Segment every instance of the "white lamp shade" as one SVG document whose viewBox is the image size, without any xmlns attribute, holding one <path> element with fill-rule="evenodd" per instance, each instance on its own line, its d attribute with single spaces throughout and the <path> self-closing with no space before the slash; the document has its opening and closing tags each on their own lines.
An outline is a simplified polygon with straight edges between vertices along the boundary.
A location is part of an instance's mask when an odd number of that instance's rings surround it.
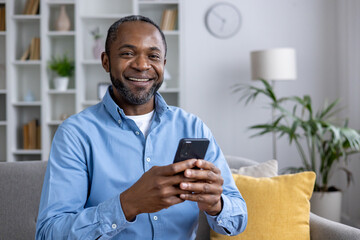
<svg viewBox="0 0 360 240">
<path fill-rule="evenodd" d="M 296 67 L 296 54 L 295 49 L 289 48 L 278 48 L 266 50 L 256 51 L 251 52 L 251 59 L 252 79 L 255 80 L 263 79 L 266 80 L 294 80 L 297 78 Z"/>
</svg>

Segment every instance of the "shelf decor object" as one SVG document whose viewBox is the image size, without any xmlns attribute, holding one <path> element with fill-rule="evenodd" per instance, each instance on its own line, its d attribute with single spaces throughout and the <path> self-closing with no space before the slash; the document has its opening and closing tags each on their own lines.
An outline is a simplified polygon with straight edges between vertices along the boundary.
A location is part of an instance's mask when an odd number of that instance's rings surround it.
<svg viewBox="0 0 360 240">
<path fill-rule="evenodd" d="M 93 57 L 96 59 L 100 59 L 101 57 L 102 52 L 104 52 L 104 45 L 102 41 L 102 35 L 100 34 L 100 30 L 98 26 L 97 28 L 92 31 L 91 32 L 92 35 L 94 39 L 94 44 L 92 49 L 93 53 Z"/>
<path fill-rule="evenodd" d="M 66 11 L 66 7 L 65 5 L 61 5 L 60 8 L 60 12 L 58 17 L 56 21 L 56 30 L 59 31 L 69 31 L 71 27 L 71 24 L 70 19 Z"/>
<path fill-rule="evenodd" d="M 39 13 L 39 10 L 40 0 L 27 0 L 25 7 L 23 10 L 23 14 L 28 15 L 35 15 Z"/>
<path fill-rule="evenodd" d="M 256 51 L 251 52 L 251 62 L 252 80 L 262 80 L 271 81 L 273 89 L 275 86 L 275 81 L 283 81 L 294 80 L 297 78 L 296 69 L 296 54 L 295 49 L 289 48 L 277 48 L 273 49 Z M 277 160 L 276 139 L 276 134 L 277 133 L 273 132 L 273 159 Z M 273 106 L 272 111 L 272 122 L 276 121 L 275 120 L 275 110 Z"/>
<path fill-rule="evenodd" d="M 69 79 L 73 75 L 75 66 L 74 67 L 74 62 L 70 60 L 69 59 L 66 54 L 62 56 L 64 57 L 59 58 L 53 57 L 51 61 L 49 63 L 49 69 L 55 72 L 57 75 L 54 79 L 54 86 L 56 90 L 61 91 L 66 91 L 68 87 Z"/>
</svg>

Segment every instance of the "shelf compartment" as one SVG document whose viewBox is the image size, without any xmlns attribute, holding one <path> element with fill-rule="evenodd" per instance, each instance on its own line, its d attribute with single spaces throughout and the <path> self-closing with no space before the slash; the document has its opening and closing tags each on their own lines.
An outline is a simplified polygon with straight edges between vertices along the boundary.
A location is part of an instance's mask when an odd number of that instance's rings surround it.
<svg viewBox="0 0 360 240">
<path fill-rule="evenodd" d="M 97 95 L 98 93 L 98 84 L 101 83 L 110 83 L 110 81 L 109 74 L 103 69 L 101 65 L 83 65 L 82 70 L 84 75 L 84 79 L 86 79 L 86 83 L 84 83 L 84 88 L 85 92 L 84 97 L 85 95 L 85 101 L 97 101 L 99 100 Z"/>
<path fill-rule="evenodd" d="M 7 121 L 0 121 L 0 126 L 6 126 L 7 125 Z"/>
<path fill-rule="evenodd" d="M 75 43 L 74 38 L 72 38 L 68 36 L 62 36 L 58 35 L 55 37 L 50 38 L 50 52 L 46 54 L 45 58 L 50 60 L 52 56 L 58 57 L 62 57 L 65 53 L 70 59 L 74 61 L 75 57 Z M 51 53 L 51 56 L 48 55 Z"/>
<path fill-rule="evenodd" d="M 28 0 L 12 0 L 14 3 L 14 11 L 16 15 L 22 15 L 26 7 Z M 40 0 L 39 7 L 39 11 L 40 9 L 39 13 L 41 10 L 40 7 L 41 3 L 43 0 Z M 32 16 L 34 15 L 30 15 L 28 16 Z"/>
<path fill-rule="evenodd" d="M 54 95 L 50 95 L 50 105 L 51 107 L 50 112 L 50 116 L 46 119 L 50 119 L 49 123 L 50 122 L 57 121 L 55 122 L 62 120 L 60 119 L 65 119 L 70 116 L 76 113 L 75 108 L 75 95 L 66 95 L 52 94 Z"/>
<path fill-rule="evenodd" d="M 39 38 L 40 36 L 40 26 L 39 22 L 35 22 L 26 20 L 24 21 L 16 22 L 14 31 L 17 33 L 15 39 L 15 59 L 20 60 L 23 55 L 28 49 L 31 44 L 33 38 Z M 40 40 L 40 45 L 41 43 L 41 38 Z"/>
<path fill-rule="evenodd" d="M 65 9 L 66 13 L 70 20 L 70 31 L 74 31 L 75 21 L 74 13 L 75 11 L 75 7 L 73 3 L 72 4 L 68 4 L 64 3 L 62 4 L 51 4 L 49 10 L 50 11 L 49 18 L 49 30 L 52 31 L 56 31 L 56 22 L 59 16 L 60 12 L 61 6 L 65 6 Z"/>
<path fill-rule="evenodd" d="M 28 106 L 26 107 L 19 107 L 15 108 L 15 115 L 16 137 L 16 141 L 15 146 L 12 146 L 16 149 L 23 149 L 23 130 L 23 126 L 33 120 L 37 119 L 40 126 L 41 124 L 41 108 L 37 106 Z M 30 152 L 34 151 L 33 150 L 32 148 Z M 28 149 L 24 149 L 24 150 L 28 151 Z"/>
<path fill-rule="evenodd" d="M 148 17 L 154 21 L 157 25 L 161 27 L 161 23 L 163 12 L 167 9 L 175 9 L 179 10 L 178 7 L 178 2 L 172 1 L 157 1 L 156 3 L 154 2 L 142 2 L 142 4 L 139 4 L 139 13 L 144 16 Z M 179 13 L 177 13 L 175 25 L 175 30 L 179 29 L 178 28 L 178 19 Z"/>
<path fill-rule="evenodd" d="M 6 36 L 6 31 L 0 31 L 0 36 Z"/>
<path fill-rule="evenodd" d="M 17 102 L 27 102 L 31 104 L 38 102 L 36 101 L 41 101 L 41 85 L 40 66 L 36 65 L 17 65 L 14 78 L 14 83 L 17 87 L 17 91 L 15 92 L 14 101 Z"/>
<path fill-rule="evenodd" d="M 98 29 L 99 33 L 102 37 L 97 41 L 101 41 L 102 50 L 104 51 L 105 49 L 105 40 L 107 33 L 109 27 L 114 23 L 114 19 L 83 19 L 82 22 L 83 27 L 82 28 L 81 35 L 82 43 L 80 47 L 82 48 L 81 51 L 83 52 L 81 58 L 87 61 L 90 60 L 96 60 L 100 62 L 100 58 L 95 58 L 93 53 L 93 49 L 95 44 L 95 40 L 93 34 L 92 36 L 92 32 Z"/>
</svg>

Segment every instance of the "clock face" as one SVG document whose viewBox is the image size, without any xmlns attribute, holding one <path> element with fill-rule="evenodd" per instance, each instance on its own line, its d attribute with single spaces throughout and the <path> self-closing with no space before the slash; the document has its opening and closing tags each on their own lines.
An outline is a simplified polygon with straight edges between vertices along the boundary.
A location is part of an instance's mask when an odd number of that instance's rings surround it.
<svg viewBox="0 0 360 240">
<path fill-rule="evenodd" d="M 239 31 L 241 24 L 242 18 L 241 20 L 241 15 L 237 7 L 229 3 L 218 3 L 211 6 L 206 13 L 205 18 L 205 23 L 208 31 L 214 36 L 220 38 L 229 38 L 235 35 Z"/>
</svg>

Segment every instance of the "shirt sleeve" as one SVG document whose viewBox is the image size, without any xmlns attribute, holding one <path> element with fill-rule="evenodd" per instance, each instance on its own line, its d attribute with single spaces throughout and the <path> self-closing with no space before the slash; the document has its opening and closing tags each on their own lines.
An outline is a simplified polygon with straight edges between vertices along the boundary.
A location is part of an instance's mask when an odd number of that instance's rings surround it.
<svg viewBox="0 0 360 240">
<path fill-rule="evenodd" d="M 230 170 L 223 154 L 215 139 L 212 135 L 209 129 L 204 125 L 203 128 L 203 133 L 206 137 L 210 139 L 209 145 L 205 159 L 212 162 L 221 170 L 221 174 L 224 180 L 223 187 L 223 192 L 221 196 L 223 204 L 221 212 L 217 216 L 213 216 L 209 215 L 205 212 L 206 217 L 210 227 L 215 231 L 221 234 L 227 235 L 231 236 L 236 235 L 244 231 L 246 227 L 248 215 L 247 214 L 247 209 L 245 201 L 242 196 L 235 184 Z"/>
<path fill-rule="evenodd" d="M 68 130 L 60 126 L 54 137 L 43 185 L 36 229 L 36 239 L 108 239 L 115 235 L 136 221 L 136 219 L 132 222 L 127 222 L 120 203 L 120 193 L 112 198 L 100 203 L 95 207 L 85 207 L 90 187 L 89 184 L 86 156 L 86 146 L 82 143 L 83 139 L 76 137 Z"/>
</svg>

